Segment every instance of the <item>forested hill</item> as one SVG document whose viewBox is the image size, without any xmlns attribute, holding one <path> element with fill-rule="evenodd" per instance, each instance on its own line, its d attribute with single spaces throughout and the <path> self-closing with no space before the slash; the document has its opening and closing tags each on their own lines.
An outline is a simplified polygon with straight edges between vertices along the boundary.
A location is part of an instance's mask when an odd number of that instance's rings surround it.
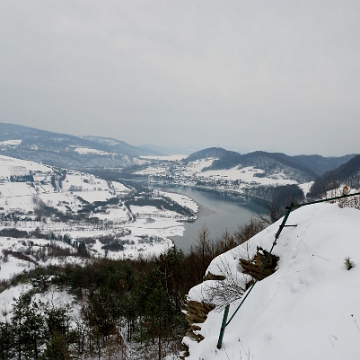
<svg viewBox="0 0 360 360">
<path fill-rule="evenodd" d="M 360 155 L 356 155 L 351 159 L 337 168 L 332 171 L 328 171 L 320 177 L 317 178 L 311 188 L 310 193 L 311 197 L 316 198 L 324 195 L 327 191 L 332 190 L 336 188 L 342 183 L 347 185 L 353 188 L 360 188 Z"/>
<path fill-rule="evenodd" d="M 212 170 L 229 169 L 235 167 L 243 168 L 248 167 L 254 167 L 264 171 L 264 176 L 268 176 L 281 173 L 285 174 L 299 182 L 305 182 L 313 180 L 316 176 L 315 172 L 293 160 L 291 157 L 281 153 L 269 153 L 261 151 L 258 151 L 246 154 L 242 154 L 220 148 L 209 148 L 195 153 L 189 156 L 186 160 L 187 163 L 191 161 L 208 158 L 216 158 L 209 167 L 204 168 L 203 171 Z"/>
<path fill-rule="evenodd" d="M 166 155 L 159 150 L 150 148 L 134 146 L 127 143 L 121 140 L 115 139 L 115 138 L 95 136 L 83 136 L 82 138 L 96 143 L 100 145 L 105 145 L 111 148 L 113 152 L 114 150 L 120 153 L 128 154 L 132 156 L 152 155 L 157 156 Z"/>
<path fill-rule="evenodd" d="M 4 123 L 0 123 L 0 149 L 2 154 L 8 156 L 25 160 L 29 160 L 67 168 L 99 167 L 112 166 L 123 167 L 133 165 L 134 161 L 133 157 L 141 155 L 152 155 L 156 152 L 147 149 L 133 146 L 119 140 L 96 137 L 89 137 L 83 138 L 75 136 L 42 130 L 38 129 L 14 124 Z"/>
<path fill-rule="evenodd" d="M 261 151 L 257 151 L 246 154 L 242 154 L 217 147 L 211 147 L 194 153 L 190 155 L 185 159 L 185 163 L 202 159 L 211 158 L 216 158 L 212 165 L 202 170 L 210 170 L 229 169 L 236 166 L 244 167 L 253 166 L 261 169 L 270 174 L 274 173 L 276 169 L 280 171 L 287 167 L 295 169 L 308 179 L 313 179 L 324 174 L 328 171 L 333 170 L 352 159 L 356 155 L 350 154 L 338 157 L 326 157 L 319 155 L 303 155 L 289 156 L 283 153 L 272 153 Z"/>
<path fill-rule="evenodd" d="M 297 162 L 301 165 L 313 171 L 320 176 L 324 174 L 325 172 L 333 170 L 337 168 L 341 165 L 347 162 L 355 156 L 355 154 L 349 154 L 344 156 L 336 157 L 325 157 L 318 155 L 301 155 L 293 156 L 292 159 Z"/>
<path fill-rule="evenodd" d="M 241 154 L 237 153 L 238 152 L 229 151 L 220 147 L 210 147 L 193 153 L 187 157 L 184 161 L 186 163 L 202 159 L 211 158 L 227 159 L 236 165 L 241 158 Z"/>
</svg>

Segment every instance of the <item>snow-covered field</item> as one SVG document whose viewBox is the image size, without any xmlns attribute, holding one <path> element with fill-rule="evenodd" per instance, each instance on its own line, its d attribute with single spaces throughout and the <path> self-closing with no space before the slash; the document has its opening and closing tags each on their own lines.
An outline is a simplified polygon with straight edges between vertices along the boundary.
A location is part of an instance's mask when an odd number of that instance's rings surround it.
<svg viewBox="0 0 360 360">
<path fill-rule="evenodd" d="M 336 204 L 321 203 L 300 208 L 290 214 L 287 224 L 296 225 L 296 227 L 285 227 L 281 234 L 273 251 L 280 259 L 275 273 L 257 283 L 233 319 L 226 328 L 222 348 L 216 349 L 224 311 L 213 310 L 209 313 L 206 321 L 201 324 L 198 332 L 206 338 L 199 343 L 186 337 L 183 341 L 189 346 L 190 352 L 189 360 L 208 359 L 228 360 L 251 359 L 261 360 L 340 359 L 356 360 L 360 358 L 360 250 L 359 234 L 360 211 L 352 208 L 341 208 Z M 242 287 L 249 280 L 249 276 L 241 273 L 240 258 L 252 258 L 258 246 L 269 251 L 281 222 L 277 222 L 255 236 L 248 242 L 214 259 L 208 269 L 211 273 L 235 279 Z M 217 302 L 209 288 L 220 285 L 220 281 L 208 280 L 189 291 L 189 300 L 209 302 Z M 231 302 L 228 320 L 237 308 L 241 300 Z M 348 257 L 355 266 L 349 271 L 344 263 Z"/>
<path fill-rule="evenodd" d="M 167 168 L 162 165 L 151 165 L 141 170 L 135 172 L 136 175 L 143 175 L 162 176 L 166 176 L 168 172 Z"/>
<path fill-rule="evenodd" d="M 82 155 L 92 154 L 103 155 L 110 155 L 110 153 L 103 151 L 102 151 L 95 149 L 83 147 L 77 147 L 79 148 L 74 148 L 74 151 Z"/>
<path fill-rule="evenodd" d="M 63 249 L 69 249 L 70 253 L 76 253 L 76 250 L 68 244 L 57 240 L 56 242 L 43 239 L 20 239 L 0 237 L 0 280 L 7 280 L 18 274 L 23 272 L 25 270 L 27 271 L 35 269 L 36 266 L 63 265 L 70 263 L 75 263 L 82 264 L 83 259 L 73 256 L 51 257 L 46 256 L 47 252 L 46 250 L 49 245 L 55 245 Z M 20 259 L 10 254 L 6 256 L 6 251 L 9 251 L 23 254 L 29 259 Z M 32 255 L 29 254 L 30 249 Z M 36 253 L 36 257 L 33 255 Z"/>
<path fill-rule="evenodd" d="M 310 192 L 311 186 L 312 186 L 314 182 L 312 181 L 313 182 L 309 182 L 297 185 L 301 188 L 302 192 L 303 190 L 304 195 L 305 195 Z"/>
<path fill-rule="evenodd" d="M 50 167 L 44 165 L 29 161 L 17 159 L 1 155 L 0 156 L 0 177 L 9 177 L 12 175 L 25 175 L 29 173 L 29 171 L 33 172 L 50 173 L 53 171 Z"/>
<path fill-rule="evenodd" d="M 204 168 L 210 167 L 215 160 L 219 160 L 216 158 L 207 158 L 205 159 L 201 159 L 193 161 L 188 164 L 184 170 L 185 177 L 186 176 L 195 176 L 199 174 Z"/>
<path fill-rule="evenodd" d="M 159 255 L 173 245 L 169 237 L 182 235 L 185 227 L 180 221 L 187 220 L 187 217 L 176 212 L 147 205 L 146 206 L 132 205 L 127 207 L 122 200 L 125 196 L 130 197 L 134 190 L 117 181 L 106 181 L 89 174 L 68 170 L 66 176 L 53 168 L 31 162 L 0 156 L 0 230 L 12 228 L 30 233 L 37 230 L 44 234 L 57 236 L 56 246 L 67 247 L 74 253 L 79 240 L 91 238 L 95 241 L 85 244 L 92 257 L 127 258 L 135 258 L 140 255 L 145 256 Z M 36 264 L 43 266 L 68 262 L 83 262 L 83 259 L 75 257 L 52 257 L 44 256 L 39 259 L 37 254 L 49 244 L 51 240 L 0 237 L 0 263 L 1 269 L 0 280 L 7 279 L 25 269 L 34 268 Z M 153 199 L 167 199 L 191 210 L 194 215 L 198 210 L 197 204 L 186 196 L 169 193 L 153 191 Z M 104 237 L 110 237 L 121 250 L 106 250 L 105 243 L 100 241 Z M 62 220 L 53 214 L 43 215 L 45 207 L 52 208 L 68 217 L 68 220 Z M 8 251 L 28 254 L 29 260 L 19 259 L 10 253 L 4 257 L 2 251 Z M 58 240 L 65 236 L 71 239 L 72 246 Z M 20 180 L 11 181 L 10 177 L 23 176 Z M 80 220 L 78 216 L 82 211 L 87 211 Z"/>
<path fill-rule="evenodd" d="M 186 158 L 187 156 L 188 155 L 174 154 L 172 155 L 165 155 L 157 156 L 153 155 L 145 156 L 146 155 L 140 156 L 140 158 L 150 160 L 155 160 L 174 161 L 178 161 Z"/>
<path fill-rule="evenodd" d="M 257 174 L 261 174 L 264 172 L 260 169 L 256 169 L 253 167 L 248 167 L 242 168 L 234 167 L 227 170 L 217 170 L 205 171 L 201 173 L 201 176 L 209 178 L 213 178 L 223 180 L 239 180 L 248 183 L 255 182 L 260 185 L 278 185 L 297 184 L 297 182 L 289 179 L 286 175 L 281 173 L 264 177 L 257 177 L 253 175 Z"/>
<path fill-rule="evenodd" d="M 190 198 L 184 195 L 170 192 L 156 191 L 161 195 L 167 197 L 171 199 L 181 205 L 190 209 L 194 212 L 198 212 L 199 208 L 197 203 Z"/>
</svg>

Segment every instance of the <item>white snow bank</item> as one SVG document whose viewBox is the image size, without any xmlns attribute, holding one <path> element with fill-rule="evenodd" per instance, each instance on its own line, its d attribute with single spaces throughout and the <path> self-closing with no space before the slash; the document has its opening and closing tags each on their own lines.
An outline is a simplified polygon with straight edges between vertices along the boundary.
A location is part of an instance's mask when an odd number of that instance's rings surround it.
<svg viewBox="0 0 360 360">
<path fill-rule="evenodd" d="M 185 159 L 187 156 L 188 155 L 175 154 L 173 155 L 160 155 L 162 156 L 149 155 L 145 156 L 145 155 L 140 156 L 141 159 L 154 160 L 173 161 L 177 161 Z"/>
<path fill-rule="evenodd" d="M 97 150 L 97 149 L 82 147 L 78 147 L 73 150 L 81 155 L 91 154 L 102 155 L 111 155 L 110 153 L 103 151 Z"/>
<path fill-rule="evenodd" d="M 15 147 L 21 144 L 22 142 L 22 140 L 8 140 L 4 141 L 1 141 L 0 143 L 0 147 L 6 147 L 8 146 Z"/>
<path fill-rule="evenodd" d="M 184 342 L 190 346 L 190 360 L 207 359 L 232 360 L 247 359 L 265 360 L 330 359 L 360 359 L 360 245 L 359 236 L 360 210 L 346 208 L 342 209 L 336 204 L 318 204 L 301 208 L 291 213 L 287 223 L 298 226 L 284 228 L 273 251 L 280 259 L 278 269 L 273 275 L 257 283 L 237 314 L 226 329 L 222 349 L 218 351 L 216 347 L 222 321 L 223 313 L 214 311 L 210 313 L 200 332 L 205 338 L 202 342 L 198 343 L 184 337 Z M 280 223 L 279 221 L 252 238 L 248 243 L 248 249 L 244 246 L 240 246 L 214 259 L 208 270 L 214 273 L 225 273 L 230 270 L 241 281 L 244 276 L 238 272 L 239 256 L 253 256 L 258 245 L 269 251 Z M 192 289 L 189 294 L 190 299 L 209 301 L 206 289 L 207 284 L 214 283 L 209 281 Z M 345 257 L 351 257 L 356 266 L 348 271 L 344 265 Z M 229 318 L 234 312 L 240 301 L 231 304 Z"/>
<path fill-rule="evenodd" d="M 53 171 L 50 167 L 37 163 L 30 161 L 22 160 L 2 155 L 0 155 L 0 177 L 9 177 L 12 175 L 27 175 L 31 172 L 29 171 L 36 172 L 49 173 Z"/>
<path fill-rule="evenodd" d="M 169 192 L 157 191 L 161 195 L 169 198 L 182 206 L 186 207 L 193 211 L 195 213 L 197 213 L 199 209 L 198 205 L 194 200 L 187 196 L 180 194 Z"/>
</svg>

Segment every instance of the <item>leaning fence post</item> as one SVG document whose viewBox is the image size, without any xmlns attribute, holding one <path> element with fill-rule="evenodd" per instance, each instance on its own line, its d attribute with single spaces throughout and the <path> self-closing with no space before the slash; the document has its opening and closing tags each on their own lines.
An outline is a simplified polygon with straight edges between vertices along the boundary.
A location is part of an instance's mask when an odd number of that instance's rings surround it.
<svg viewBox="0 0 360 360">
<path fill-rule="evenodd" d="M 262 270 L 263 272 L 265 268 L 269 259 L 269 255 L 271 254 L 273 249 L 276 244 L 281 232 L 285 226 L 287 220 L 292 210 L 300 207 L 333 200 L 354 196 L 360 195 L 360 192 L 350 194 L 346 194 L 328 199 L 323 199 L 311 202 L 301 204 L 297 204 L 291 203 L 290 206 L 286 207 L 287 211 L 279 228 L 275 235 L 275 239 L 263 265 Z M 221 348 L 225 330 L 226 326 L 231 322 L 235 315 L 238 311 L 257 282 L 257 279 L 252 285 L 246 295 L 241 302 L 235 311 L 232 315 L 229 321 L 227 323 L 228 311 L 229 313 L 230 304 L 225 307 L 223 319 L 218 341 L 217 346 L 219 350 Z M 292 224 L 288 226 L 293 226 Z"/>
<path fill-rule="evenodd" d="M 218 350 L 219 349 L 221 348 L 224 334 L 227 321 L 227 319 L 229 311 L 230 305 L 228 305 L 225 307 L 224 314 L 221 328 L 217 345 Z"/>
</svg>

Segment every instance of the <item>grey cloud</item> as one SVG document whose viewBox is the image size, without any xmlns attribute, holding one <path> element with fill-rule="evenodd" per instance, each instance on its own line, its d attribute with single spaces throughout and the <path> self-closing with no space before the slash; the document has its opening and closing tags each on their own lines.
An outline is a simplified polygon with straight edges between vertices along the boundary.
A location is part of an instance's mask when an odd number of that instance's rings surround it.
<svg viewBox="0 0 360 360">
<path fill-rule="evenodd" d="M 247 151 L 257 149 L 298 153 L 316 153 L 331 155 L 358 152 L 356 136 L 360 129 L 359 104 L 359 4 L 355 1 L 168 1 L 84 1 L 76 0 L 62 1 L 3 0 L 0 6 L 0 49 L 0 108 L 3 121 L 80 135 L 92 134 L 115 137 L 133 144 L 152 143 L 201 147 L 218 145 Z"/>
</svg>

